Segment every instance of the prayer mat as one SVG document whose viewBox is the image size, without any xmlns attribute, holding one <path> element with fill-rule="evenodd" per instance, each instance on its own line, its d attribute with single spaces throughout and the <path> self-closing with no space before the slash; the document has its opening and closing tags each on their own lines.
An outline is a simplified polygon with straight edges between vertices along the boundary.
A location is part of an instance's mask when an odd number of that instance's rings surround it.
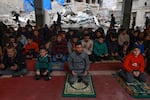
<svg viewBox="0 0 150 100">
<path fill-rule="evenodd" d="M 64 69 L 64 63 L 62 62 L 52 62 L 52 70 L 57 71 L 63 71 Z"/>
<path fill-rule="evenodd" d="M 117 74 L 113 74 L 113 75 L 115 78 L 124 89 L 125 89 L 128 94 L 135 98 L 150 98 L 150 84 L 146 83 L 139 82 L 138 80 L 134 80 L 136 81 L 133 83 L 128 83 L 123 80 L 123 78 L 122 78 L 118 75 Z"/>
<path fill-rule="evenodd" d="M 89 75 L 90 77 L 90 81 L 88 85 L 86 85 L 82 82 L 80 82 L 76 81 L 74 84 L 70 84 L 68 81 L 69 77 L 69 74 L 67 73 L 65 82 L 63 91 L 62 96 L 67 97 L 88 97 L 89 99 L 89 97 L 93 98 L 96 97 L 96 93 L 94 87 L 92 79 L 92 77 L 93 76 Z"/>
</svg>

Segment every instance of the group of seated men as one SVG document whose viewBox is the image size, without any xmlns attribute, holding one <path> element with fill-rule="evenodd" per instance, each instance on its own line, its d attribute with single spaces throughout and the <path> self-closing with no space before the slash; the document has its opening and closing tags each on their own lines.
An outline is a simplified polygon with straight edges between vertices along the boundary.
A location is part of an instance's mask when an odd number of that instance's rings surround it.
<svg viewBox="0 0 150 100">
<path fill-rule="evenodd" d="M 44 33 L 42 34 L 41 30 L 34 29 L 30 33 L 23 28 L 17 31 L 23 34 L 16 34 L 10 35 L 10 30 L 5 32 L 3 36 L 5 41 L 4 42 L 2 58 L 0 64 L 0 73 L 1 77 L 5 76 L 10 77 L 21 76 L 26 75 L 27 71 L 25 59 L 36 59 L 36 64 L 35 68 L 36 70 L 35 75 L 35 79 L 38 80 L 42 77 L 46 80 L 50 80 L 51 76 L 50 74 L 52 70 L 52 62 L 58 62 L 56 61 L 67 62 L 69 68 L 71 72 L 69 79 L 70 84 L 73 84 L 78 78 L 86 84 L 89 82 L 88 71 L 90 65 L 90 61 L 92 62 L 104 60 L 121 59 L 121 57 L 126 57 L 123 60 L 123 70 L 118 74 L 122 77 L 128 82 L 133 82 L 135 78 L 142 82 L 146 82 L 146 77 L 144 73 L 145 69 L 145 63 L 144 58 L 149 52 L 149 47 L 147 50 L 147 54 L 145 55 L 145 51 L 143 49 L 143 39 L 138 35 L 137 31 L 135 31 L 129 35 L 125 29 L 120 29 L 119 34 L 115 33 L 114 29 L 109 29 L 107 34 L 105 37 L 101 28 L 96 31 L 95 30 L 95 34 L 88 30 L 82 31 L 84 32 L 78 31 L 74 31 L 70 30 L 67 34 L 63 31 L 57 32 L 60 34 L 53 34 L 49 35 L 44 27 Z M 48 31 L 53 33 L 52 28 Z M 128 37 L 132 37 L 132 40 Z M 51 40 L 48 39 L 51 38 Z"/>
</svg>

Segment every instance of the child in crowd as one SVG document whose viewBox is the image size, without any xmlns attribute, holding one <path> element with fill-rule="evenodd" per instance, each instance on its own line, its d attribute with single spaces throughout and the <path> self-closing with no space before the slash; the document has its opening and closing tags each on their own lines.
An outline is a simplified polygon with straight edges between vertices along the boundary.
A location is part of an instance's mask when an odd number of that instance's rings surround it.
<svg viewBox="0 0 150 100">
<path fill-rule="evenodd" d="M 46 50 L 47 48 L 48 54 L 50 57 L 51 55 L 52 43 L 51 41 L 46 41 L 45 44 L 44 43 Z"/>
<path fill-rule="evenodd" d="M 67 34 L 66 33 L 66 37 L 67 41 L 70 41 L 72 38 L 74 34 L 74 31 L 73 30 L 69 30 Z"/>
<path fill-rule="evenodd" d="M 36 58 L 38 54 L 38 44 L 34 42 L 33 41 L 32 37 L 28 37 L 26 46 L 25 47 L 26 58 L 29 59 Z"/>
<path fill-rule="evenodd" d="M 108 49 L 106 43 L 104 42 L 104 38 L 105 37 L 101 36 L 99 37 L 98 38 L 98 39 L 94 41 L 93 51 L 96 59 L 97 61 L 101 61 L 101 59 L 108 60 Z"/>
<path fill-rule="evenodd" d="M 79 36 L 78 35 L 74 33 L 74 34 L 71 39 L 72 40 L 69 40 L 67 45 L 68 47 L 68 51 L 69 55 L 74 51 L 75 51 L 76 48 L 75 45 L 79 40 Z"/>
<path fill-rule="evenodd" d="M 21 76 L 27 73 L 26 63 L 25 62 L 25 58 L 22 54 L 18 53 L 16 49 L 12 46 L 8 46 L 6 49 L 6 53 L 4 54 L 3 59 L 0 65 L 0 75 L 3 75 L 0 77 L 14 77 Z"/>
<path fill-rule="evenodd" d="M 41 43 L 40 38 L 39 31 L 36 29 L 34 29 L 33 32 L 33 41 L 37 43 L 39 45 L 40 45 L 40 41 Z"/>
<path fill-rule="evenodd" d="M 103 36 L 104 37 L 103 33 L 101 32 L 103 31 L 97 30 L 95 31 L 95 35 L 93 39 L 94 40 L 98 39 L 98 38 Z"/>
<path fill-rule="evenodd" d="M 40 55 L 37 59 L 36 64 L 36 72 L 35 79 L 38 80 L 43 76 L 44 77 L 44 81 L 45 79 L 46 81 L 51 79 L 50 72 L 51 74 L 51 70 L 52 64 L 51 66 L 50 56 L 49 58 L 47 50 L 44 46 L 40 48 Z"/>
<path fill-rule="evenodd" d="M 60 34 L 62 38 L 62 40 L 67 42 L 66 33 L 65 31 L 61 31 Z"/>
<path fill-rule="evenodd" d="M 144 43 L 143 45 L 144 40 L 142 38 L 138 38 L 137 40 L 138 41 L 134 43 L 134 47 L 135 46 L 139 47 L 142 55 L 145 56 Z"/>
<path fill-rule="evenodd" d="M 132 48 L 133 47 L 135 42 L 137 42 L 137 41 L 139 37 L 139 31 L 138 30 L 134 31 L 135 30 L 131 30 L 129 31 L 130 43 L 129 48 Z"/>
<path fill-rule="evenodd" d="M 106 35 L 105 39 L 106 43 L 109 43 L 111 41 L 111 37 L 112 35 L 118 37 L 118 35 L 115 29 L 113 29 L 109 28 Z"/>
<path fill-rule="evenodd" d="M 40 32 L 43 30 L 39 29 L 41 30 L 35 29 L 34 28 L 33 35 L 33 41 L 37 43 L 39 45 L 37 46 L 41 46 L 45 41 L 44 38 L 43 33 Z"/>
<path fill-rule="evenodd" d="M 120 52 L 122 52 L 121 55 L 121 57 L 124 57 L 128 54 L 129 50 L 129 45 L 127 44 L 129 44 L 126 40 L 123 44 L 122 48 L 121 48 Z"/>
<path fill-rule="evenodd" d="M 83 49 L 84 52 L 88 54 L 90 61 L 93 61 L 93 40 L 90 39 L 90 35 L 89 34 L 85 34 L 84 37 L 83 41 L 82 39 L 81 41 Z"/>
<path fill-rule="evenodd" d="M 60 61 L 65 62 L 67 58 L 67 52 L 68 54 L 67 47 L 67 41 L 62 40 L 62 36 L 60 35 L 58 35 L 57 38 L 57 40 L 52 43 L 52 60 L 53 62 Z"/>
<path fill-rule="evenodd" d="M 24 48 L 27 43 L 27 40 L 25 36 L 21 34 L 18 34 L 17 37 L 17 41 L 18 41 L 23 44 L 23 46 Z"/>
<path fill-rule="evenodd" d="M 13 35 L 8 31 L 10 30 L 8 30 L 3 34 L 2 41 L 2 48 L 4 48 L 6 46 L 10 39 L 9 37 Z"/>
<path fill-rule="evenodd" d="M 141 82 L 146 82 L 146 76 L 144 72 L 145 67 L 145 63 L 144 58 L 142 55 L 141 53 L 140 55 L 140 48 L 136 46 L 135 46 L 131 52 L 125 57 L 125 59 L 123 63 L 123 69 L 125 70 L 120 71 L 119 74 L 125 81 L 131 83 L 135 81 L 135 79 L 136 79 Z"/>
<path fill-rule="evenodd" d="M 81 42 L 78 42 L 75 44 L 76 50 L 72 52 L 69 56 L 68 60 L 69 68 L 71 72 L 70 76 L 69 77 L 69 82 L 70 84 L 74 84 L 75 81 L 79 78 L 78 82 L 79 81 L 83 81 L 87 86 L 89 82 L 89 77 L 88 70 L 90 65 L 89 62 L 88 56 L 83 50 L 83 48 Z"/>
<path fill-rule="evenodd" d="M 111 57 L 111 59 L 121 60 L 120 59 L 118 48 L 117 35 L 112 33 L 110 35 L 110 40 L 107 41 L 108 49 L 109 53 Z"/>
<path fill-rule="evenodd" d="M 10 36 L 9 39 L 10 37 L 9 43 L 8 41 L 7 46 L 10 45 L 11 45 L 16 48 L 17 52 L 22 53 L 23 49 L 23 45 L 19 40 L 18 42 L 14 36 Z"/>
<path fill-rule="evenodd" d="M 122 56 L 124 56 L 126 51 L 128 48 L 130 40 L 129 36 L 126 31 L 125 29 L 121 29 L 120 32 L 119 36 L 118 37 L 119 50 L 120 56 L 124 57 Z"/>
</svg>

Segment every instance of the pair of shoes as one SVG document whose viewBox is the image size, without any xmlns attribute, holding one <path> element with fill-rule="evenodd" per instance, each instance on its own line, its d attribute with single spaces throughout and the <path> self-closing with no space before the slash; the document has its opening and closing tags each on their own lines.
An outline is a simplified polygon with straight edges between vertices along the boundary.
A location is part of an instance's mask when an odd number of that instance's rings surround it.
<svg viewBox="0 0 150 100">
<path fill-rule="evenodd" d="M 45 76 L 44 79 L 46 81 L 50 80 L 51 78 L 51 76 Z"/>
<path fill-rule="evenodd" d="M 34 79 L 35 77 L 35 80 L 38 80 L 42 77 L 39 75 L 35 75 Z"/>
</svg>

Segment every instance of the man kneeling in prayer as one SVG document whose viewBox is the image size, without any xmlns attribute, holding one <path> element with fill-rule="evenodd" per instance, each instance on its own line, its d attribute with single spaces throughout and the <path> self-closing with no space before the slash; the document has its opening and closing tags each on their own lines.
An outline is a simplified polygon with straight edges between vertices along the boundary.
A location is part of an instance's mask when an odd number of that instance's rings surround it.
<svg viewBox="0 0 150 100">
<path fill-rule="evenodd" d="M 78 82 L 84 81 L 83 82 L 86 84 L 84 85 L 88 85 L 89 83 L 89 76 L 88 72 L 89 66 L 90 65 L 88 56 L 83 50 L 83 48 L 81 42 L 77 42 L 75 45 L 76 50 L 70 54 L 68 60 L 69 68 L 71 72 L 70 76 L 69 77 L 69 82 L 70 84 L 74 84 L 74 83 L 78 78 Z"/>
</svg>

